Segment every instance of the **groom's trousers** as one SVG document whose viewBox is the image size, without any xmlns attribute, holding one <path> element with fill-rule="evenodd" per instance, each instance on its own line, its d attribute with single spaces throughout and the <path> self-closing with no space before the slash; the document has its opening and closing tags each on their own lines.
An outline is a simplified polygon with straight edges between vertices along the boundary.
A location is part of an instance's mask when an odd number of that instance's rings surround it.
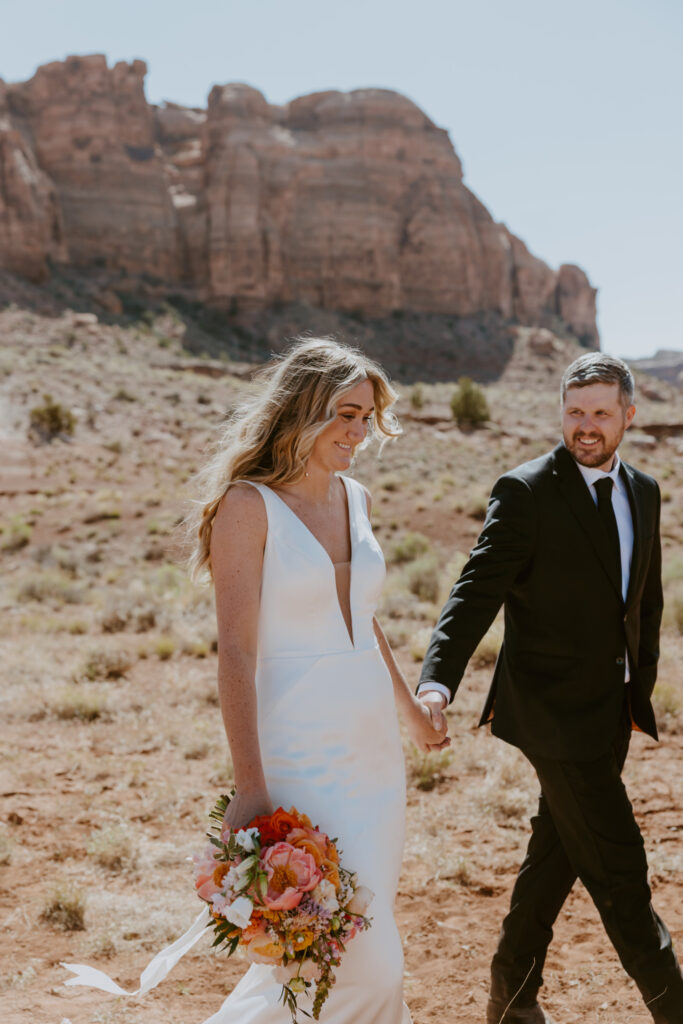
<svg viewBox="0 0 683 1024">
<path fill-rule="evenodd" d="M 630 713 L 625 699 L 622 720 L 610 752 L 595 760 L 586 762 L 558 761 L 526 755 L 537 772 L 542 790 L 537 815 L 532 818 L 532 833 L 524 862 L 518 874 L 492 966 L 492 995 L 505 1006 L 526 1007 L 535 1005 L 546 954 L 553 933 L 553 925 L 577 877 L 582 881 L 600 914 L 603 925 L 626 971 L 634 979 L 655 1021 L 665 1024 L 683 1024 L 683 980 L 667 928 L 652 908 L 644 844 L 621 777 L 631 734 Z"/>
</svg>

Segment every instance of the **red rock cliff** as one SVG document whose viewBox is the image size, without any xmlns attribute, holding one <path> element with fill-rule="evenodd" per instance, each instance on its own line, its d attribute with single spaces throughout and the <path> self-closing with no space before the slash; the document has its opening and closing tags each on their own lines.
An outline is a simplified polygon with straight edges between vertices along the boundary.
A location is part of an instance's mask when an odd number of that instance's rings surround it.
<svg viewBox="0 0 683 1024">
<path fill-rule="evenodd" d="M 554 272 L 491 216 L 463 183 L 461 165 L 447 135 L 409 100 L 393 92 L 378 89 L 320 93 L 300 98 L 283 107 L 271 106 L 257 90 L 240 83 L 213 88 L 206 112 L 173 105 L 150 107 L 144 97 L 145 64 L 140 61 L 108 68 L 104 56 L 76 57 L 41 67 L 31 81 L 0 90 L 0 266 L 37 279 L 46 273 L 49 259 L 160 278 L 170 288 L 182 286 L 204 301 L 260 307 L 295 301 L 379 317 L 401 310 L 468 316 L 490 310 L 531 325 L 559 316 L 586 345 L 597 345 L 594 290 L 579 267 L 565 266 Z"/>
</svg>

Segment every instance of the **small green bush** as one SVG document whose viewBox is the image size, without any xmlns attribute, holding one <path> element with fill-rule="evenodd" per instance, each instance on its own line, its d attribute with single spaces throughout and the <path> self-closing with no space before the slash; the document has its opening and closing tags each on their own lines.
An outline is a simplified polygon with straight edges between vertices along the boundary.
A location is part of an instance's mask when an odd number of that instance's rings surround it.
<svg viewBox="0 0 683 1024">
<path fill-rule="evenodd" d="M 41 913 L 41 918 L 47 922 L 65 931 L 77 931 L 85 929 L 85 899 L 81 891 L 70 884 L 63 883 L 56 886 L 49 897 Z"/>
<path fill-rule="evenodd" d="M 32 529 L 30 524 L 26 523 L 21 516 L 14 516 L 5 527 L 0 528 L 0 534 L 2 534 L 2 539 L 0 543 L 0 548 L 4 551 L 11 553 L 19 550 L 26 546 L 30 540 Z"/>
<path fill-rule="evenodd" d="M 459 425 L 468 425 L 475 426 L 486 422 L 490 417 L 490 412 L 486 397 L 481 387 L 466 376 L 459 380 L 458 385 L 451 399 L 451 408 L 453 416 Z"/>
<path fill-rule="evenodd" d="M 30 412 L 30 433 L 42 441 L 51 442 L 54 438 L 74 435 L 75 418 L 71 411 L 53 400 L 51 395 L 46 393 L 43 397 L 43 405 L 34 407 Z"/>
<path fill-rule="evenodd" d="M 425 399 L 424 396 L 424 390 L 423 386 L 419 381 L 413 385 L 410 396 L 411 405 L 414 409 L 419 410 L 423 408 Z"/>
<path fill-rule="evenodd" d="M 404 583 L 408 590 L 421 600 L 433 602 L 437 599 L 439 592 L 439 571 L 436 557 L 432 554 L 426 554 L 407 564 L 404 573 Z"/>
<path fill-rule="evenodd" d="M 393 546 L 391 554 L 392 561 L 400 563 L 404 563 L 409 562 L 427 553 L 431 550 L 431 541 L 421 533 L 409 531 L 402 535 Z"/>
</svg>

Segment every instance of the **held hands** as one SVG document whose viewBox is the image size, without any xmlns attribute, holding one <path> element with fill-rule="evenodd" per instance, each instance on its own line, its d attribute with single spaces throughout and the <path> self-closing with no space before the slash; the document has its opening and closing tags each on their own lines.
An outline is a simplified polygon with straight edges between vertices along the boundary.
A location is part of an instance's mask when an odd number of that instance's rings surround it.
<svg viewBox="0 0 683 1024">
<path fill-rule="evenodd" d="M 448 726 L 443 709 L 445 705 L 445 700 L 441 694 L 432 691 L 423 693 L 419 698 L 414 698 L 408 716 L 407 724 L 409 735 L 420 751 L 427 752 L 443 749 L 450 745 L 451 741 L 447 734 Z"/>
<path fill-rule="evenodd" d="M 256 817 L 260 815 L 271 815 L 274 810 L 273 804 L 265 790 L 243 791 L 238 790 L 231 800 L 225 814 L 224 822 L 235 831 L 246 826 Z"/>
</svg>

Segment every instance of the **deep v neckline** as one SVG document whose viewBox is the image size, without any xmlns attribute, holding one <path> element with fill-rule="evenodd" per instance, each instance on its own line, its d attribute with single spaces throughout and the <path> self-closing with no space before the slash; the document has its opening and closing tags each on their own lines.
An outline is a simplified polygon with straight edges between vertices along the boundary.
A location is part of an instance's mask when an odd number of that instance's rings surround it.
<svg viewBox="0 0 683 1024">
<path fill-rule="evenodd" d="M 352 649 L 355 649 L 355 635 L 353 605 L 353 565 L 356 548 L 354 524 L 352 513 L 352 501 L 350 488 L 344 476 L 339 476 L 346 494 L 346 504 L 347 526 L 351 551 L 348 563 L 334 563 L 329 553 L 325 547 L 303 520 L 273 488 L 265 485 L 269 490 L 291 515 L 322 552 L 328 565 L 331 569 L 334 586 L 335 599 L 340 619 L 345 632 Z M 351 623 L 351 630 L 349 631 L 342 609 L 337 588 L 336 571 L 336 564 L 349 564 L 349 608 Z"/>
</svg>

